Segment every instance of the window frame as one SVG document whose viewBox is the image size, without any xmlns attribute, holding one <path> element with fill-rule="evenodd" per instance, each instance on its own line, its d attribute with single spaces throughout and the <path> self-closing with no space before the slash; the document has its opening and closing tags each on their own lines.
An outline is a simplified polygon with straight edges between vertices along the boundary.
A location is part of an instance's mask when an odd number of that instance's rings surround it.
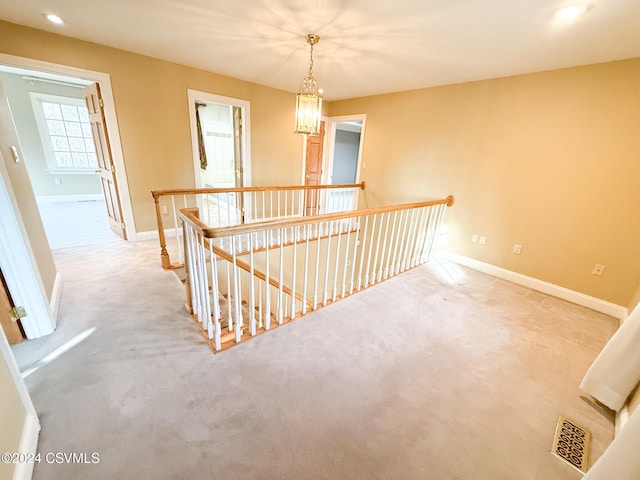
<svg viewBox="0 0 640 480">
<path fill-rule="evenodd" d="M 51 174 L 95 174 L 98 170 L 97 155 L 95 166 L 80 167 L 76 166 L 67 167 L 59 166 L 56 161 L 55 154 L 50 132 L 47 125 L 47 121 L 42 103 L 44 102 L 87 108 L 83 98 L 79 98 L 35 92 L 29 92 L 31 102 L 47 165 L 47 171 Z M 94 142 L 94 148 L 93 152 L 86 152 L 97 154 Z M 65 134 L 66 139 L 70 137 Z M 86 139 L 83 134 L 83 139 Z"/>
</svg>

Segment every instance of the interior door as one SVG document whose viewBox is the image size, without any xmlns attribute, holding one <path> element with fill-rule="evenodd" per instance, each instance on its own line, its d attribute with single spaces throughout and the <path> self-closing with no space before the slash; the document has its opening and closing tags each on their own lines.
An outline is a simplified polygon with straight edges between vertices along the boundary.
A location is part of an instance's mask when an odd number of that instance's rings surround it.
<svg viewBox="0 0 640 480">
<path fill-rule="evenodd" d="M 86 87 L 84 91 L 85 100 L 88 111 L 97 157 L 100 180 L 106 204 L 110 228 L 125 240 L 127 239 L 125 225 L 123 219 L 113 161 L 105 119 L 102 99 L 99 85 L 95 83 Z"/>
<path fill-rule="evenodd" d="M 320 131 L 318 135 L 314 136 L 307 136 L 306 151 L 305 178 L 305 185 L 311 186 L 320 185 L 322 180 L 322 165 L 323 149 L 325 130 L 325 122 L 321 121 Z M 311 215 L 319 213 L 318 209 L 320 200 L 319 190 L 308 190 L 306 197 L 306 215 Z"/>
<path fill-rule="evenodd" d="M 11 345 L 19 343 L 26 338 L 19 319 L 16 318 L 14 314 L 14 304 L 9 293 L 4 277 L 0 270 L 0 321 L 3 330 L 8 341 Z"/>
</svg>

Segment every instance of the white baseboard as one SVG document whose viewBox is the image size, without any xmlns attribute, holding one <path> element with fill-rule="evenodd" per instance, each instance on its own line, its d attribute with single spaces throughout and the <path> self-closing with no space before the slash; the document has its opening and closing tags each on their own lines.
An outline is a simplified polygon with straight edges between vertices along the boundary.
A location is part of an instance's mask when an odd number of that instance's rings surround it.
<svg viewBox="0 0 640 480">
<path fill-rule="evenodd" d="M 615 425 L 614 438 L 620 433 L 620 431 L 624 426 L 628 420 L 629 416 L 629 411 L 626 403 L 620 411 L 616 412 L 615 419 Z"/>
<path fill-rule="evenodd" d="M 24 424 L 19 449 L 20 453 L 25 454 L 32 458 L 36 456 L 37 450 L 39 434 L 41 427 L 37 416 L 33 414 L 27 413 Z M 13 478 L 15 480 L 30 480 L 33 474 L 34 462 L 18 462 L 15 467 Z"/>
<path fill-rule="evenodd" d="M 628 312 L 627 308 L 595 297 L 590 296 L 547 282 L 515 272 L 447 251 L 442 250 L 438 252 L 445 258 L 453 262 L 526 287 L 591 309 L 606 314 L 623 321 L 627 316 Z"/>
<path fill-rule="evenodd" d="M 135 241 L 140 241 L 157 240 L 159 239 L 159 235 L 157 230 L 137 232 L 135 237 Z M 175 238 L 175 231 L 172 227 L 171 229 L 164 229 L 165 238 Z M 178 236 L 182 237 L 182 231 L 180 228 L 178 231 Z"/>
<path fill-rule="evenodd" d="M 51 195 L 37 196 L 36 200 L 38 204 L 49 204 L 62 202 L 83 201 L 97 201 L 104 200 L 104 194 L 81 194 L 79 195 Z"/>
<path fill-rule="evenodd" d="M 52 292 L 50 302 L 50 306 L 52 314 L 52 320 L 53 326 L 55 329 L 59 312 L 62 290 L 63 282 L 62 277 L 58 271 L 56 275 Z"/>
</svg>

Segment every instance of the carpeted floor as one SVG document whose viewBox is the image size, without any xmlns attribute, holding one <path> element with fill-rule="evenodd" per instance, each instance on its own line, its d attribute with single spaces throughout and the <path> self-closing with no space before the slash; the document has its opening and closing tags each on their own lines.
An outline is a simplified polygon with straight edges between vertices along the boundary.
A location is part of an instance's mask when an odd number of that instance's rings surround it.
<svg viewBox="0 0 640 480">
<path fill-rule="evenodd" d="M 13 349 L 23 371 L 35 368 L 25 379 L 42 423 L 39 452 L 98 452 L 99 464 L 36 464 L 34 479 L 417 479 L 448 480 L 579 479 L 582 475 L 549 453 L 557 420 L 562 413 L 593 433 L 593 462 L 613 438 L 613 416 L 582 397 L 577 387 L 588 366 L 618 325 L 611 317 L 451 264 L 429 264 L 214 356 L 183 308 L 183 290 L 173 274 L 159 268 L 159 248 L 153 243 L 119 243 L 57 250 L 54 257 L 65 281 L 58 330 L 49 337 L 24 342 Z M 83 332 L 87 337 L 71 349 L 44 363 L 40 359 Z"/>
</svg>

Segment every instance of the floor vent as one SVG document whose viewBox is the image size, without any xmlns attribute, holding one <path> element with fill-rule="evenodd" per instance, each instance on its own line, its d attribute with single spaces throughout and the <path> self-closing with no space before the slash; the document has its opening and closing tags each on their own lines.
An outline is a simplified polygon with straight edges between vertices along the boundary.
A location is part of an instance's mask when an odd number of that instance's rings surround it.
<svg viewBox="0 0 640 480">
<path fill-rule="evenodd" d="M 581 472 L 585 473 L 588 467 L 591 433 L 582 427 L 560 415 L 558 422 L 551 452 L 564 461 Z"/>
</svg>

